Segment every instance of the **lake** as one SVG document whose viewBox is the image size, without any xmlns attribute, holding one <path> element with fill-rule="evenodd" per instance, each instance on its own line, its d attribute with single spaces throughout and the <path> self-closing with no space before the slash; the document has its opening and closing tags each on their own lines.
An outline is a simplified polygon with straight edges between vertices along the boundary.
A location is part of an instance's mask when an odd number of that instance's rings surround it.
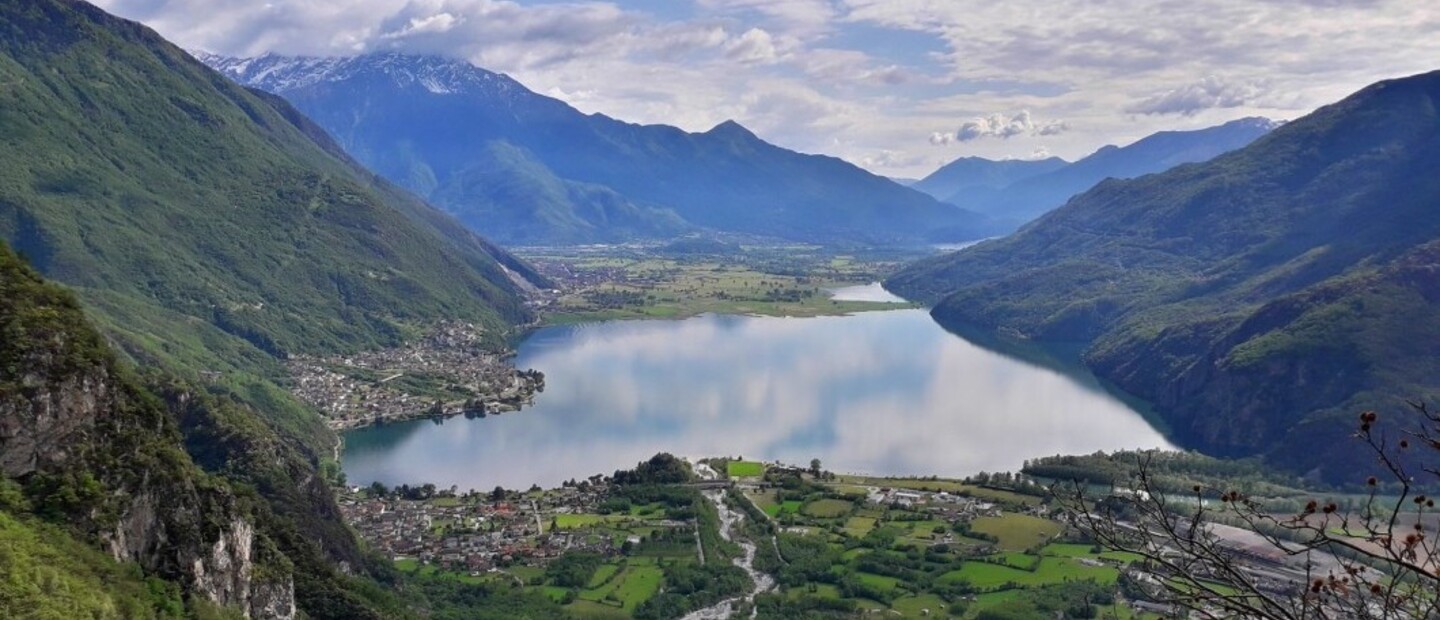
<svg viewBox="0 0 1440 620">
<path fill-rule="evenodd" d="M 626 468 L 661 451 L 689 457 L 732 456 L 802 464 L 819 457 L 827 470 L 849 473 L 963 476 L 982 471 L 1017 470 L 1028 457 L 1131 448 L 1170 447 L 1161 433 L 1082 369 L 1040 366 L 990 350 L 944 330 L 919 308 L 814 318 L 787 318 L 709 315 L 674 321 L 620 321 L 540 329 L 519 346 L 516 366 L 544 371 L 547 389 L 524 411 L 476 419 L 419 420 L 345 432 L 344 469 L 351 484 L 427 482 L 464 489 L 551 487 L 565 480 Z M 876 285 L 838 290 L 838 299 L 897 300 Z"/>
</svg>

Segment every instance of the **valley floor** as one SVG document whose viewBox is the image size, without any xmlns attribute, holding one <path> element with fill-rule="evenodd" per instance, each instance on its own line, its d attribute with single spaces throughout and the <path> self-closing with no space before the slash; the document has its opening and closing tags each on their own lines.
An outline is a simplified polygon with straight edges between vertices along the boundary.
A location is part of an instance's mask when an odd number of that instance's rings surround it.
<svg viewBox="0 0 1440 620">
<path fill-rule="evenodd" d="M 695 464 L 698 481 L 685 484 L 618 484 L 601 475 L 550 490 L 457 493 L 426 487 L 352 489 L 341 498 L 347 518 L 372 545 L 390 554 L 404 571 L 544 595 L 580 618 L 787 618 L 818 609 L 843 617 L 878 611 L 895 618 L 978 617 L 985 611 L 1046 614 L 1088 600 L 1098 617 L 1142 617 L 1119 593 L 1119 583 L 1133 557 L 1099 549 L 1069 536 L 1042 496 L 952 480 L 842 476 L 775 465 L 712 459 Z M 702 570 L 709 571 L 701 588 L 679 601 L 670 596 Z"/>
<path fill-rule="evenodd" d="M 517 251 L 560 286 L 544 303 L 545 322 L 556 324 L 618 319 L 683 318 L 706 313 L 807 317 L 906 307 L 895 303 L 831 299 L 829 289 L 877 281 L 895 270 L 908 254 L 870 254 L 829 251 L 813 246 L 767 245 L 739 246 L 724 252 L 681 252 L 635 245 L 550 248 L 523 248 Z"/>
</svg>

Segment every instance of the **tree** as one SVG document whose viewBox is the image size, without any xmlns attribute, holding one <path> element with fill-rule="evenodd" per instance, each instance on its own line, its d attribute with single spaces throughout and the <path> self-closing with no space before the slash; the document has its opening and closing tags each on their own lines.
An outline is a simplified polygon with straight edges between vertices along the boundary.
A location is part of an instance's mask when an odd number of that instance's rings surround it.
<svg viewBox="0 0 1440 620">
<path fill-rule="evenodd" d="M 822 464 L 820 458 L 812 458 L 810 462 L 810 471 L 813 477 L 820 478 Z"/>
<path fill-rule="evenodd" d="M 1091 496 L 1085 483 L 1073 480 L 1069 488 L 1056 490 L 1074 523 L 1104 546 L 1140 555 L 1147 597 L 1208 618 L 1323 619 L 1435 618 L 1440 615 L 1440 547 L 1433 532 L 1435 501 L 1423 491 L 1440 483 L 1440 416 L 1421 403 L 1410 403 L 1419 416 L 1416 429 L 1385 432 L 1375 411 L 1362 412 L 1355 435 L 1376 456 L 1378 471 L 1366 481 L 1369 493 L 1358 509 L 1346 510 L 1333 501 L 1312 499 L 1294 516 L 1273 514 L 1243 492 L 1195 485 L 1183 500 L 1168 494 L 1158 481 L 1149 456 L 1137 456 L 1129 486 L 1104 497 Z M 1257 555 L 1286 560 L 1293 567 L 1285 571 L 1257 559 Z M 1238 526 L 1252 533 L 1236 534 L 1229 526 Z M 1250 536 L 1251 544 L 1242 544 L 1241 536 Z"/>
<path fill-rule="evenodd" d="M 497 485 L 490 494 L 490 498 L 492 502 L 501 502 L 506 498 L 507 492 L 503 487 L 504 486 Z"/>
</svg>

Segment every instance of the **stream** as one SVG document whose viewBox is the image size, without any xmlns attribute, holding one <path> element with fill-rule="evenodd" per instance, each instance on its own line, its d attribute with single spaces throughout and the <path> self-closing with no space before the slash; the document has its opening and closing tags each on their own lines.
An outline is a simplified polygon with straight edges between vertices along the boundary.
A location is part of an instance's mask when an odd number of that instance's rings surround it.
<svg viewBox="0 0 1440 620">
<path fill-rule="evenodd" d="M 753 583 L 751 591 L 745 595 L 724 600 L 712 606 L 695 611 L 683 617 L 682 620 L 726 620 L 733 614 L 735 605 L 740 602 L 753 602 L 756 595 L 767 592 L 775 587 L 775 582 L 772 576 L 754 569 L 754 562 L 757 550 L 754 543 L 740 536 L 738 527 L 744 518 L 742 514 L 730 508 L 725 501 L 725 493 L 721 491 L 706 491 L 704 496 L 716 506 L 720 522 L 720 535 L 725 540 L 738 542 L 743 551 L 743 557 L 732 560 L 735 565 L 746 571 Z M 755 617 L 756 612 L 752 611 L 751 618 Z"/>
</svg>

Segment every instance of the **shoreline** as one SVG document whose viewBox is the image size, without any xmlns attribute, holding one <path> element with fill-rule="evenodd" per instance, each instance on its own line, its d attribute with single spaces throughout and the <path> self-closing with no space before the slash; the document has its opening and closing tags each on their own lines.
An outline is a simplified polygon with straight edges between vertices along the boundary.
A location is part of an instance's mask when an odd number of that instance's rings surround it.
<svg viewBox="0 0 1440 620">
<path fill-rule="evenodd" d="M 748 308 L 744 306 L 726 308 L 690 307 L 680 304 L 674 313 L 653 313 L 646 310 L 663 310 L 671 307 L 659 304 L 629 308 L 570 312 L 552 311 L 543 313 L 536 326 L 520 334 L 520 340 L 536 329 L 561 326 L 612 321 L 641 320 L 682 320 L 709 314 L 754 317 L 797 318 L 814 318 L 832 316 L 849 316 L 857 313 L 911 309 L 924 309 L 924 305 L 907 300 L 891 301 L 835 298 L 834 294 L 841 289 L 879 285 L 879 281 L 861 282 L 828 282 L 823 284 L 830 306 L 796 301 L 793 308 L 782 305 L 790 302 L 777 302 L 755 301 L 759 308 Z M 551 320 L 558 315 L 562 320 Z"/>
<path fill-rule="evenodd" d="M 338 434 L 347 431 L 395 423 L 400 423 L 426 419 L 445 419 L 461 416 L 472 418 L 518 412 L 534 404 L 535 396 L 543 391 L 544 387 L 543 375 L 538 375 L 538 379 L 524 381 L 525 388 L 530 388 L 514 396 L 480 401 L 479 407 L 467 406 L 467 401 L 456 401 L 441 405 L 442 409 L 438 413 L 433 407 L 388 414 L 380 414 L 370 417 L 336 419 L 327 417 L 325 421 L 326 427 Z"/>
</svg>

